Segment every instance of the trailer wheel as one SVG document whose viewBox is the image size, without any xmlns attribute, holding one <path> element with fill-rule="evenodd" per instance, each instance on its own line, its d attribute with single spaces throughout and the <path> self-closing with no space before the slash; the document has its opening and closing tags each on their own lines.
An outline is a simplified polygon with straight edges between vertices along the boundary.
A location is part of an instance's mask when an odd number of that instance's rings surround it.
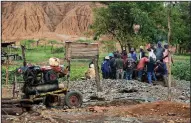
<svg viewBox="0 0 191 123">
<path fill-rule="evenodd" d="M 82 94 L 79 92 L 75 91 L 71 91 L 71 92 L 66 93 L 65 100 L 65 104 L 70 108 L 79 108 L 82 104 L 82 100 L 83 102 L 82 98 Z"/>
</svg>

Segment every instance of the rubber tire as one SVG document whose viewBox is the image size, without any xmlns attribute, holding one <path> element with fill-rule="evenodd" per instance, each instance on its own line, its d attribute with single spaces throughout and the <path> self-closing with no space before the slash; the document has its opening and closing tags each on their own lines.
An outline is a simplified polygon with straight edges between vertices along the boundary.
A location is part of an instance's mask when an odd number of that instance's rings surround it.
<svg viewBox="0 0 191 123">
<path fill-rule="evenodd" d="M 71 92 L 67 92 L 65 98 L 64 98 L 66 106 L 68 106 L 70 108 L 77 108 L 81 107 L 83 100 L 82 94 L 80 92 L 76 91 L 69 91 Z M 76 96 L 78 98 L 78 102 L 79 101 L 77 106 L 73 106 L 70 102 L 69 100 L 71 96 Z"/>
</svg>

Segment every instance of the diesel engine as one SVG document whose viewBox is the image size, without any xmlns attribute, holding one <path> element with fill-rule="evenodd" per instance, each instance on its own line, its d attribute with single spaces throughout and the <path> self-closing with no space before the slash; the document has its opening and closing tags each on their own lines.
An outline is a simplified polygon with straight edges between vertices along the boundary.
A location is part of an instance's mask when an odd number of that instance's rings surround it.
<svg viewBox="0 0 191 123">
<path fill-rule="evenodd" d="M 65 87 L 63 86 L 65 85 L 58 83 L 58 78 L 63 77 L 66 75 L 67 75 L 67 69 L 64 69 L 63 66 L 59 65 L 55 66 L 42 66 L 44 67 L 36 66 L 27 66 L 19 68 L 18 71 L 20 73 L 23 75 L 24 85 L 22 89 L 22 92 L 26 95 L 36 95 L 36 94 L 48 92 L 57 90 Z"/>
</svg>

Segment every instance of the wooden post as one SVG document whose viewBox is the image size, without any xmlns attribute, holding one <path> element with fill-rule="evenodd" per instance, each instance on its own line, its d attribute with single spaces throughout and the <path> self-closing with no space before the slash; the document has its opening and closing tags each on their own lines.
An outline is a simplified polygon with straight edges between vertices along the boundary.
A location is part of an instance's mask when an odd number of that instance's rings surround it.
<svg viewBox="0 0 191 123">
<path fill-rule="evenodd" d="M 26 62 L 25 53 L 25 46 L 21 45 L 22 52 L 23 62 L 23 66 L 26 66 Z"/>
<path fill-rule="evenodd" d="M 100 84 L 100 77 L 99 73 L 98 60 L 99 56 L 97 54 L 96 58 L 93 59 L 93 61 L 95 68 L 95 78 L 97 86 L 97 92 L 99 92 L 103 91 Z"/>
<path fill-rule="evenodd" d="M 15 95 L 17 87 L 17 77 L 15 72 L 13 87 L 13 98 L 15 98 Z"/>
<path fill-rule="evenodd" d="M 169 44 L 168 51 L 169 51 L 168 54 L 168 62 L 169 60 L 168 65 L 168 100 L 171 101 L 171 52 L 169 50 L 171 39 L 171 1 L 168 8 L 168 46 Z"/>
<path fill-rule="evenodd" d="M 68 67 L 68 70 L 69 74 L 67 76 L 67 88 L 69 88 L 70 76 L 70 66 L 71 68 L 70 62 L 70 58 L 68 61 L 67 59 L 69 69 Z"/>
<path fill-rule="evenodd" d="M 68 65 L 69 69 L 68 67 L 69 75 L 67 75 L 67 88 L 69 88 L 70 77 L 70 73 L 71 63 L 70 64 L 71 60 L 70 57 L 71 51 L 70 47 L 71 43 L 66 43 L 65 46 L 65 58 L 67 61 Z"/>
<path fill-rule="evenodd" d="M 6 85 L 8 85 L 9 74 L 8 70 L 9 64 L 9 56 L 7 54 L 6 67 Z"/>
</svg>

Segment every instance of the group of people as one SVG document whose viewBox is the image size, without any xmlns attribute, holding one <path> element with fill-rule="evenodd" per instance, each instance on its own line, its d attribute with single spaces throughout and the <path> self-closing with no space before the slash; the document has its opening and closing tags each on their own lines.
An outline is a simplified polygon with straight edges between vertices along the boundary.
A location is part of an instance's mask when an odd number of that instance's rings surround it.
<svg viewBox="0 0 191 123">
<path fill-rule="evenodd" d="M 123 52 L 121 53 L 118 52 L 118 51 L 111 53 L 110 52 L 108 56 L 105 56 L 104 60 L 101 65 L 102 75 L 103 78 L 106 79 L 122 79 L 131 80 L 134 72 L 136 70 L 138 74 L 136 75 L 138 80 L 141 81 L 142 81 L 142 76 L 144 71 L 145 72 L 146 70 L 147 78 L 149 83 L 152 84 L 152 80 L 157 81 L 155 74 L 156 71 L 161 73 L 164 76 L 168 74 L 167 69 L 167 63 L 169 62 L 168 55 L 169 49 L 168 51 L 168 46 L 167 42 L 163 47 L 160 41 L 159 43 L 158 41 L 156 49 L 154 46 L 148 45 L 146 48 L 147 52 L 146 53 L 143 46 L 140 46 L 139 54 L 138 52 L 137 54 L 133 47 L 128 54 L 126 50 L 121 51 Z"/>
</svg>

